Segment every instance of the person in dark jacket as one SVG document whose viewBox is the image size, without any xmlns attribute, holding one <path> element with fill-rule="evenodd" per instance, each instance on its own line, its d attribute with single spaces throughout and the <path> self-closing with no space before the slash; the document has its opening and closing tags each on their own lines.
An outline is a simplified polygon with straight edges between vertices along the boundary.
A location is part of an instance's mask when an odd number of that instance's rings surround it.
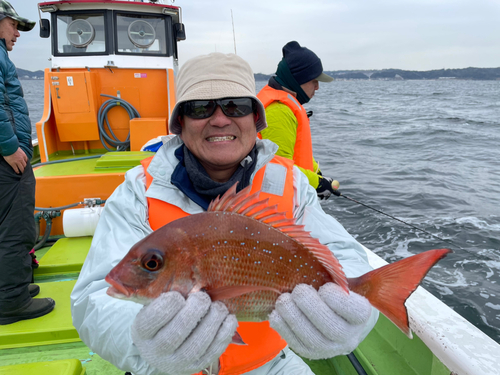
<svg viewBox="0 0 500 375">
<path fill-rule="evenodd" d="M 41 291 L 38 285 L 30 284 L 32 277 L 32 258 L 29 253 L 34 247 L 36 234 L 33 214 L 35 205 L 35 178 L 30 163 L 33 151 L 31 140 L 31 125 L 27 105 L 24 99 L 21 85 L 17 75 L 16 68 L 8 56 L 8 52 L 12 50 L 20 35 L 19 31 L 30 31 L 36 23 L 19 16 L 9 2 L 0 0 L 0 156 L 0 325 L 10 324 L 18 321 L 42 316 L 52 311 L 56 302 L 50 298 L 32 298 Z"/>
</svg>

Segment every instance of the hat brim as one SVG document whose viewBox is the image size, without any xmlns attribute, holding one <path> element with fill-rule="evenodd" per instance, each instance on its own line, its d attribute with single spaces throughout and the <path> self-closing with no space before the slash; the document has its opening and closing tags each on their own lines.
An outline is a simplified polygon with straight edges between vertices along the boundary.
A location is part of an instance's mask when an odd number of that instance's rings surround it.
<svg viewBox="0 0 500 375">
<path fill-rule="evenodd" d="M 23 31 L 23 32 L 32 30 L 36 24 L 36 22 L 35 21 L 31 21 L 25 18 L 15 15 L 3 13 L 1 13 L 0 16 L 0 20 L 1 20 L 8 17 L 18 22 L 17 29 L 19 31 Z"/>
<path fill-rule="evenodd" d="M 315 79 L 321 82 L 330 82 L 334 80 L 334 78 L 328 75 L 323 72 L 324 73 L 320 73 L 322 74 Z"/>
<path fill-rule="evenodd" d="M 13 18 L 18 21 L 18 24 L 17 29 L 24 32 L 32 30 L 36 24 L 36 22 L 20 17 Z"/>
</svg>

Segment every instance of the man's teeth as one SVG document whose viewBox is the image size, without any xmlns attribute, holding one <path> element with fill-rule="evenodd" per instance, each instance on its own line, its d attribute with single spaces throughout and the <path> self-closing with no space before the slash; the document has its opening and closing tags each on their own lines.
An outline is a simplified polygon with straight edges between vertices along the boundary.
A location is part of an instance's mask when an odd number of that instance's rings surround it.
<svg viewBox="0 0 500 375">
<path fill-rule="evenodd" d="M 210 137 L 206 139 L 210 142 L 217 142 L 222 141 L 233 140 L 237 137 L 233 136 L 226 136 L 222 137 Z"/>
</svg>

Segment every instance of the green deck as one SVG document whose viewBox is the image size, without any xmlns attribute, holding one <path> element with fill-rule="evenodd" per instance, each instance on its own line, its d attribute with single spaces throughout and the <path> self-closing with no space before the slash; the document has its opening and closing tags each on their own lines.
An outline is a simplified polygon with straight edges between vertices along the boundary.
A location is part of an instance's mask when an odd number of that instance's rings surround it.
<svg viewBox="0 0 500 375">
<path fill-rule="evenodd" d="M 83 375 L 86 373 L 86 369 L 82 366 L 80 361 L 76 359 L 71 359 L 67 360 L 49 361 L 44 362 L 30 363 L 0 367 L 0 375 L 34 375 L 32 374 L 41 375 L 51 375 L 55 374 L 68 375 Z"/>
<path fill-rule="evenodd" d="M 35 363 L 49 361 L 55 361 L 69 359 L 77 359 L 86 370 L 86 375 L 124 375 L 124 371 L 120 370 L 91 351 L 81 342 L 43 346 L 38 346 L 27 348 L 8 349 L 0 351 L 0 366 L 14 365 L 28 363 Z M 49 375 L 70 375 L 63 372 L 53 372 Z M 38 375 L 38 372 L 32 372 L 28 375 Z M 19 375 L 21 374 L 11 373 L 9 375 Z M 3 375 L 1 371 L 2 367 L 0 367 L 0 374 Z"/>
<path fill-rule="evenodd" d="M 35 271 L 35 278 L 39 281 L 51 276 L 53 277 L 62 274 L 79 273 L 87 255 L 93 237 L 80 237 L 78 238 L 61 238 L 44 254 L 39 266 Z M 39 253 L 37 252 L 37 258 Z"/>
<path fill-rule="evenodd" d="M 76 359 L 84 366 L 83 370 L 64 364 L 54 366 L 48 375 L 83 375 L 85 369 L 87 375 L 123 375 L 124 371 L 118 369 L 91 351 L 79 340 L 78 335 L 71 322 L 70 305 L 69 296 L 86 254 L 90 246 L 91 238 L 63 238 L 48 250 L 42 249 L 36 253 L 41 265 L 36 272 L 35 281 L 41 285 L 40 298 L 50 296 L 56 300 L 56 310 L 44 317 L 0 327 L 0 375 L 9 374 L 46 374 L 47 361 Z M 381 315 L 376 326 L 356 350 L 355 354 L 368 375 L 449 375 L 450 371 L 442 364 L 415 334 L 413 340 L 409 339 L 386 318 Z M 358 375 L 345 355 L 327 360 L 307 361 L 317 375 Z M 37 363 L 36 372 L 34 367 L 19 367 L 13 372 L 14 367 L 3 366 Z"/>
<path fill-rule="evenodd" d="M 79 341 L 79 336 L 72 324 L 69 296 L 74 286 L 76 280 L 64 280 L 39 284 L 41 290 L 37 298 L 52 297 L 56 302 L 56 306 L 53 312 L 39 318 L 19 322 L 7 325 L 0 326 L 0 349 L 16 348 L 29 346 L 46 345 L 54 343 L 65 343 Z"/>
<path fill-rule="evenodd" d="M 141 160 L 155 154 L 151 152 L 138 152 L 125 151 L 123 152 L 110 152 L 103 154 L 83 154 L 71 155 L 52 155 L 49 157 L 50 161 L 68 161 L 63 163 L 47 164 L 41 166 L 35 170 L 35 177 L 82 175 L 97 173 L 117 173 L 124 172 L 140 164 Z M 96 156 L 96 158 L 81 160 L 72 160 L 76 158 L 90 157 L 91 156 Z"/>
</svg>

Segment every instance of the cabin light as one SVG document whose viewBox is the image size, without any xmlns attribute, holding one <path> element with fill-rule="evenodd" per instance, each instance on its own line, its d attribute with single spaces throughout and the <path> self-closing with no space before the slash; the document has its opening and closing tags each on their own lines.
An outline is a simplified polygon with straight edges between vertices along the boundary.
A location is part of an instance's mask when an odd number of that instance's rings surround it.
<svg viewBox="0 0 500 375">
<path fill-rule="evenodd" d="M 163 8 L 161 13 L 169 15 L 176 16 L 178 17 L 178 22 L 181 23 L 182 23 L 182 9 L 181 7 L 177 7 L 177 10 L 169 8 Z M 173 1 L 172 2 L 173 4 Z"/>
<path fill-rule="evenodd" d="M 167 14 L 174 15 L 177 13 L 173 10 L 168 8 L 163 8 L 162 11 L 163 14 Z"/>
<path fill-rule="evenodd" d="M 57 11 L 57 7 L 53 5 L 42 5 L 38 8 L 42 11 L 45 12 L 53 12 Z"/>
</svg>

